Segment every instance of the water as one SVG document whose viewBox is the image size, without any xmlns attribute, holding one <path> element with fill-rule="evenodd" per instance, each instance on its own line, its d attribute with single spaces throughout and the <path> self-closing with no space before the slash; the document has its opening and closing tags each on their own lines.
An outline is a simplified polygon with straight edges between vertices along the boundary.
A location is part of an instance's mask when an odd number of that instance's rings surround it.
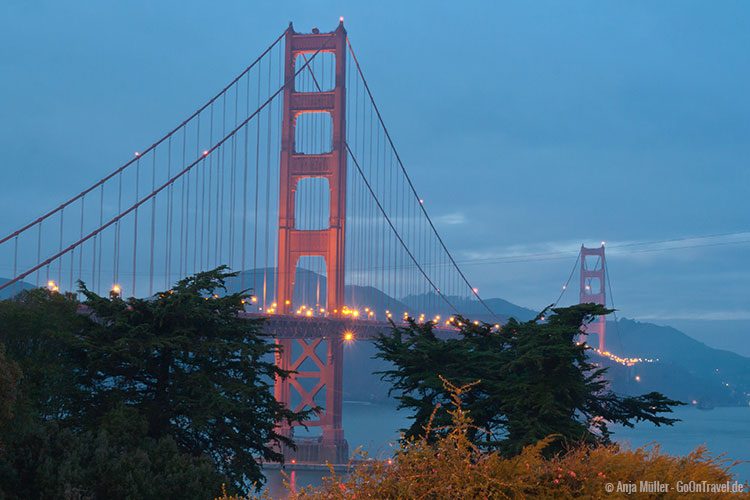
<svg viewBox="0 0 750 500">
<path fill-rule="evenodd" d="M 658 427 L 648 423 L 642 423 L 634 428 L 612 426 L 615 439 L 623 445 L 634 448 L 656 442 L 660 444 L 663 451 L 675 455 L 685 455 L 704 443 L 712 454 L 726 453 L 728 459 L 749 461 L 734 467 L 733 472 L 739 481 L 750 481 L 750 407 L 718 407 L 712 410 L 700 410 L 693 407 L 680 407 L 675 410 L 674 416 L 683 420 L 670 427 L 666 426 Z M 385 458 L 391 455 L 399 437 L 398 429 L 408 426 L 410 422 L 405 411 L 397 412 L 393 406 L 351 401 L 345 401 L 343 415 L 344 427 L 351 451 L 360 445 L 374 458 Z M 321 477 L 328 474 L 312 471 L 296 471 L 289 477 L 297 487 L 320 484 Z M 274 498 L 283 498 L 285 491 L 281 474 L 277 471 L 267 471 L 269 491 Z"/>
</svg>

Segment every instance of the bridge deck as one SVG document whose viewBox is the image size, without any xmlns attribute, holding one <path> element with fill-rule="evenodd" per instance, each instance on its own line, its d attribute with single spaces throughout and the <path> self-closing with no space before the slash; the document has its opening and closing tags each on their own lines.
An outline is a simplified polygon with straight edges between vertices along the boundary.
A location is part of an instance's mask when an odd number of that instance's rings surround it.
<svg viewBox="0 0 750 500">
<path fill-rule="evenodd" d="M 383 321 L 363 320 L 346 318 L 324 317 L 311 317 L 280 315 L 263 315 L 255 313 L 240 313 L 241 317 L 252 318 L 264 318 L 266 321 L 264 329 L 267 333 L 277 338 L 301 339 L 306 338 L 323 338 L 336 335 L 342 336 L 346 332 L 352 332 L 354 339 L 361 340 L 372 340 L 383 334 L 389 333 L 391 329 L 391 324 Z"/>
</svg>

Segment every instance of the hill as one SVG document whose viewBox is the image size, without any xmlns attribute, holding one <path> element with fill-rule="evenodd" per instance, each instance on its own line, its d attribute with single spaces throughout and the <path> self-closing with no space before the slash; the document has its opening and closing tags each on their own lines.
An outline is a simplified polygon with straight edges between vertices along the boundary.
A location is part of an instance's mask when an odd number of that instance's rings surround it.
<svg viewBox="0 0 750 500">
<path fill-rule="evenodd" d="M 609 376 L 613 390 L 626 394 L 639 394 L 654 390 L 686 402 L 698 401 L 713 405 L 747 405 L 750 400 L 750 359 L 730 351 L 712 348 L 674 328 L 630 319 L 607 322 L 607 349 L 619 357 L 648 358 L 659 360 L 651 363 L 642 362 L 628 368 L 592 353 L 605 366 L 610 367 Z M 373 359 L 375 351 L 371 343 L 358 342 L 348 346 L 346 351 L 344 392 L 347 399 L 388 401 L 388 386 L 372 373 L 388 368 L 382 361 Z M 391 297 L 376 288 L 348 285 L 345 292 L 347 304 L 363 307 L 367 306 L 377 311 L 390 310 L 399 315 L 401 311 L 417 311 L 418 304 L 437 304 L 436 310 L 422 310 L 428 317 L 444 311 L 438 298 L 433 295 L 413 295 L 399 299 Z M 523 321 L 535 317 L 537 312 L 500 298 L 484 299 L 485 304 L 494 312 L 490 315 L 479 301 L 464 297 L 449 297 L 450 301 L 470 318 L 490 322 L 505 321 L 511 316 Z M 255 292 L 262 305 L 264 276 L 266 301 L 269 306 L 275 295 L 275 269 L 268 268 L 246 271 L 228 283 L 228 291 L 257 288 Z M 299 270 L 296 277 L 294 303 L 312 306 L 325 302 L 326 281 L 324 276 L 308 270 Z M 6 299 L 21 290 L 34 287 L 29 283 L 21 282 L 0 293 L 0 299 Z M 592 335 L 587 343 L 597 345 L 596 335 Z M 8 281 L 0 277 L 0 284 Z"/>
<path fill-rule="evenodd" d="M 733 352 L 712 348 L 692 338 L 675 328 L 627 319 L 621 319 L 617 323 L 607 322 L 608 349 L 623 357 L 641 357 L 658 358 L 658 363 L 640 363 L 630 368 L 626 368 L 619 365 L 611 369 L 614 390 L 625 393 L 645 392 L 656 390 L 687 402 L 698 401 L 714 405 L 746 405 L 750 399 L 750 359 Z M 598 343 L 595 334 L 589 343 Z"/>
<path fill-rule="evenodd" d="M 22 281 L 20 281 L 0 291 L 0 300 L 4 300 L 12 297 L 23 290 L 31 289 L 36 288 L 32 284 Z M 6 283 L 11 280 L 4 278 L 0 278 L 0 286 Z"/>
</svg>

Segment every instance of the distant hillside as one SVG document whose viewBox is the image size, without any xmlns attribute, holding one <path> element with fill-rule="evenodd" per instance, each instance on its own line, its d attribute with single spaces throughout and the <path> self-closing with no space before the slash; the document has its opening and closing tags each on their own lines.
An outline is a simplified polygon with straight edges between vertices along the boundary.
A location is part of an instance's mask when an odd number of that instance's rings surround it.
<svg viewBox="0 0 750 500">
<path fill-rule="evenodd" d="M 387 295 L 377 288 L 347 285 L 345 289 L 345 299 L 347 304 L 353 307 L 368 307 L 378 312 L 383 320 L 385 310 L 395 311 L 408 311 L 408 306 L 402 302 Z M 227 283 L 228 291 L 232 292 L 239 291 L 244 285 L 244 289 L 253 289 L 262 306 L 264 294 L 263 284 L 265 279 L 265 292 L 266 304 L 270 306 L 275 299 L 276 293 L 275 269 L 269 268 L 242 272 L 238 277 L 234 278 Z M 292 303 L 296 305 L 306 305 L 311 307 L 326 303 L 326 278 L 312 271 L 301 269 L 297 271 Z"/>
<path fill-rule="evenodd" d="M 661 392 L 670 397 L 690 404 L 693 400 L 718 406 L 747 405 L 750 400 L 750 359 L 731 352 L 713 349 L 672 328 L 665 327 L 623 319 L 616 325 L 608 322 L 609 350 L 620 356 L 652 358 L 659 358 L 657 363 L 640 363 L 631 367 L 626 367 L 592 353 L 593 360 L 609 368 L 607 376 L 614 391 L 621 394 L 637 395 L 653 391 Z M 372 359 L 377 351 L 371 343 L 361 342 L 347 347 L 344 369 L 345 374 L 344 391 L 346 399 L 361 399 L 387 402 L 389 386 L 371 373 L 388 369 L 389 365 L 380 360 Z M 597 344 L 596 335 L 587 341 L 593 345 Z"/>
<path fill-rule="evenodd" d="M 465 316 L 490 323 L 497 321 L 496 315 L 503 322 L 512 317 L 520 321 L 527 321 L 534 318 L 538 313 L 530 309 L 519 306 L 500 298 L 483 299 L 485 306 L 475 298 L 469 298 L 449 296 L 448 300 Z M 418 304 L 440 304 L 440 309 L 434 310 L 428 307 L 425 313 L 429 316 L 441 312 L 445 313 L 444 302 L 433 294 L 426 294 L 417 296 L 412 295 L 402 299 L 412 310 L 416 309 Z M 490 314 L 485 305 L 495 314 Z"/>
<path fill-rule="evenodd" d="M 714 319 L 662 319 L 654 322 L 660 325 L 670 326 L 684 332 L 689 336 L 714 348 L 732 351 L 746 357 L 750 357 L 750 319 L 724 319 L 720 320 Z"/>
<path fill-rule="evenodd" d="M 34 285 L 23 281 L 20 281 L 0 291 L 0 300 L 4 300 L 12 297 L 23 290 L 32 289 L 34 288 Z M 11 280 L 4 278 L 0 278 L 0 286 L 6 283 Z"/>
<path fill-rule="evenodd" d="M 608 322 L 607 344 L 610 351 L 622 357 L 656 358 L 659 362 L 638 364 L 632 367 L 625 367 L 593 354 L 594 358 L 609 368 L 609 376 L 614 391 L 626 394 L 639 394 L 654 390 L 686 402 L 701 401 L 716 405 L 747 405 L 750 400 L 750 359 L 733 352 L 712 348 L 674 328 L 621 318 L 618 322 Z M 386 400 L 388 387 L 372 373 L 387 368 L 383 361 L 372 359 L 375 353 L 372 343 L 358 342 L 346 348 L 344 392 L 346 399 Z M 432 295 L 410 296 L 395 300 L 374 287 L 346 286 L 347 304 L 363 307 L 368 306 L 379 312 L 379 317 L 387 309 L 399 314 L 403 311 L 430 315 L 446 311 L 440 305 L 442 300 Z M 510 316 L 522 321 L 534 318 L 537 312 L 496 297 L 484 300 L 495 315 L 490 315 L 479 301 L 458 297 L 449 297 L 450 302 L 470 318 L 489 322 L 506 321 Z M 271 305 L 275 296 L 275 269 L 268 268 L 245 272 L 228 283 L 229 292 L 254 288 L 262 304 L 264 276 L 266 304 Z M 325 303 L 326 285 L 325 277 L 308 270 L 299 270 L 296 278 L 294 303 L 312 306 Z M 0 299 L 7 299 L 22 290 L 34 287 L 29 283 L 21 282 L 0 293 Z M 437 304 L 436 310 L 417 311 L 417 304 Z M 596 335 L 587 341 L 592 345 L 597 345 Z M 0 277 L 0 284 L 9 281 Z"/>
<path fill-rule="evenodd" d="M 716 405 L 746 405 L 750 399 L 750 359 L 733 352 L 711 348 L 674 328 L 621 318 L 617 323 L 611 322 L 607 324 L 608 349 L 620 356 L 659 358 L 657 363 L 642 363 L 627 369 L 618 365 L 611 369 L 614 390 L 627 393 L 656 390 L 687 402 L 694 400 L 707 402 Z M 596 346 L 598 339 L 593 334 L 589 342 Z M 641 381 L 635 380 L 637 374 Z"/>
</svg>

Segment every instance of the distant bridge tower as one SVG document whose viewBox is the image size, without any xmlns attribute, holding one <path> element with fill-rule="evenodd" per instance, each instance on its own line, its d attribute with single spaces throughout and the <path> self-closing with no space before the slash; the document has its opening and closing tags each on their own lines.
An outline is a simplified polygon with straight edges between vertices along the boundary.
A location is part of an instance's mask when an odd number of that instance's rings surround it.
<svg viewBox="0 0 750 500">
<path fill-rule="evenodd" d="M 600 248 L 588 248 L 584 246 L 581 247 L 580 278 L 580 303 L 594 303 L 606 306 L 605 279 L 606 279 L 605 272 L 606 267 L 605 258 L 605 247 L 603 243 Z M 599 316 L 585 328 L 587 333 L 594 333 L 598 335 L 598 348 L 602 351 L 606 351 L 606 320 L 605 316 Z"/>
<path fill-rule="evenodd" d="M 282 140 L 281 147 L 278 246 L 278 275 L 277 300 L 278 314 L 291 314 L 296 268 L 301 256 L 319 256 L 325 260 L 327 280 L 327 314 L 334 315 L 344 307 L 346 175 L 346 133 L 345 120 L 346 32 L 341 21 L 336 30 L 329 33 L 320 33 L 316 30 L 311 34 L 296 33 L 290 24 L 285 41 L 285 85 L 283 97 Z M 348 447 L 342 427 L 343 332 L 332 331 L 309 342 L 302 338 L 281 338 L 277 340 L 283 350 L 277 357 L 278 367 L 299 372 L 286 380 L 277 380 L 275 384 L 275 398 L 294 410 L 317 406 L 316 395 L 324 409 L 318 417 L 306 423 L 310 427 L 320 426 L 323 432 L 319 439 L 297 440 L 297 450 L 283 450 L 287 459 L 302 462 L 342 464 L 348 461 Z M 326 229 L 311 230 L 298 228 L 295 221 L 295 197 L 299 182 L 306 178 L 322 178 L 327 180 L 330 193 L 329 222 Z M 330 116 L 331 150 L 314 154 L 303 154 L 295 143 L 297 120 L 306 113 L 325 113 Z M 333 54 L 336 62 L 333 89 L 310 92 L 295 88 L 295 72 L 318 51 Z M 290 434 L 293 429 L 281 428 L 282 433 Z M 309 65 L 304 71 L 313 71 Z"/>
</svg>

